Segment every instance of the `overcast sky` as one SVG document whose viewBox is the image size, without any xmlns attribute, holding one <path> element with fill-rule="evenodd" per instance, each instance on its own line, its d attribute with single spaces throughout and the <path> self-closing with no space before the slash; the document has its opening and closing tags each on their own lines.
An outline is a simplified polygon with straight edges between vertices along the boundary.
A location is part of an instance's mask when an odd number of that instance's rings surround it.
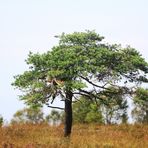
<svg viewBox="0 0 148 148">
<path fill-rule="evenodd" d="M 54 35 L 58 35 L 62 33 L 62 32 L 71 33 L 75 31 L 96 30 L 96 32 L 105 37 L 105 41 L 111 43 L 121 43 L 124 47 L 128 44 L 140 51 L 144 58 L 148 61 L 148 0 L 0 0 L 0 66 L 1 70 L 0 85 L 0 113 L 5 119 L 10 120 L 15 112 L 19 109 L 24 108 L 23 102 L 18 100 L 18 96 L 20 93 L 11 86 L 13 80 L 13 76 L 22 72 L 28 68 L 24 61 L 27 57 L 29 51 L 38 52 L 44 52 L 49 51 L 51 47 L 57 43 L 57 39 L 54 39 Z"/>
</svg>

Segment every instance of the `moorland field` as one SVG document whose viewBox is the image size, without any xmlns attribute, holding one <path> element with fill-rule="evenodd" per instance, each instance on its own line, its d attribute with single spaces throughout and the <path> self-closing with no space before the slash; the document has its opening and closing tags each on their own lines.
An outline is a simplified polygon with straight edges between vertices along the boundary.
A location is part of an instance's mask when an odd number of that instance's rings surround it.
<svg viewBox="0 0 148 148">
<path fill-rule="evenodd" d="M 106 125 L 88 124 L 84 124 L 74 125 L 72 131 L 71 137 L 69 138 L 64 138 L 63 133 L 63 125 L 55 126 L 50 126 L 46 124 L 37 124 L 35 125 L 31 124 L 17 124 L 19 125 L 14 125 L 2 127 L 0 129 L 0 147 L 3 148 L 121 148 L 119 147 L 126 148 L 147 148 L 148 146 L 148 125 Z"/>
</svg>

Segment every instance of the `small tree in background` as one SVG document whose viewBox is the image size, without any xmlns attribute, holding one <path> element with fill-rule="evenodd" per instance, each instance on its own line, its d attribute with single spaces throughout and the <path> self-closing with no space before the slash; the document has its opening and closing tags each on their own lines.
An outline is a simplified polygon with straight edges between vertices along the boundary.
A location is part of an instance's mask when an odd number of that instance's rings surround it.
<svg viewBox="0 0 148 148">
<path fill-rule="evenodd" d="M 133 101 L 134 101 L 134 108 L 132 112 L 132 115 L 136 123 L 148 123 L 148 89 L 140 88 L 139 87 L 136 91 Z"/>
<path fill-rule="evenodd" d="M 110 87 L 110 88 L 113 92 L 117 92 L 111 95 L 113 96 L 108 95 L 105 91 L 103 93 L 102 91 L 102 96 L 101 96 L 105 101 L 106 99 L 106 104 L 102 104 L 100 105 L 103 116 L 106 124 L 123 123 L 127 123 L 128 118 L 127 111 L 128 106 L 126 96 L 122 91 L 115 87 Z"/>
<path fill-rule="evenodd" d="M 11 122 L 12 124 L 17 123 L 31 123 L 36 124 L 44 122 L 44 118 L 43 114 L 44 115 L 41 109 L 39 108 L 25 108 L 23 109 L 18 111 L 14 114 L 12 119 Z"/>
<path fill-rule="evenodd" d="M 60 123 L 61 123 L 61 118 L 62 114 L 58 111 L 54 110 L 52 110 L 50 114 L 46 116 L 46 122 L 51 123 L 54 125 L 56 125 Z"/>
<path fill-rule="evenodd" d="M 0 128 L 3 124 L 4 120 L 2 116 L 0 114 Z"/>
<path fill-rule="evenodd" d="M 99 105 L 98 107 L 96 103 L 83 97 L 81 97 L 80 100 L 73 104 L 73 114 L 74 122 L 77 123 L 97 123 L 101 124 L 104 123 L 102 113 L 100 110 L 100 109 Z"/>
</svg>

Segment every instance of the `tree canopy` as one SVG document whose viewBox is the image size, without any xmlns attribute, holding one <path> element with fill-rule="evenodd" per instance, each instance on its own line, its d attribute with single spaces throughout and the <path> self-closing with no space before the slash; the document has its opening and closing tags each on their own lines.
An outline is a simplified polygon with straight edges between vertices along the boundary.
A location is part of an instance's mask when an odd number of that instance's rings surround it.
<svg viewBox="0 0 148 148">
<path fill-rule="evenodd" d="M 12 124 L 19 123 L 29 123 L 36 124 L 44 122 L 44 118 L 43 114 L 44 115 L 41 109 L 39 108 L 25 108 L 21 110 L 19 110 L 13 115 L 13 119 L 11 121 Z"/>
<path fill-rule="evenodd" d="M 81 96 L 94 101 L 99 99 L 103 104 L 109 104 L 105 96 L 110 96 L 114 94 L 132 94 L 136 85 L 143 82 L 148 82 L 146 75 L 148 72 L 148 64 L 140 54 L 137 50 L 129 46 L 124 48 L 119 45 L 113 44 L 107 44 L 102 41 L 105 38 L 93 31 L 87 31 L 85 32 L 75 32 L 71 34 L 63 34 L 55 37 L 59 37 L 59 44 L 46 53 L 43 54 L 37 53 L 34 54 L 30 52 L 26 61 L 29 66 L 29 70 L 20 75 L 15 76 L 15 80 L 13 84 L 24 92 L 22 96 L 21 95 L 21 100 L 24 100 L 27 105 L 36 106 L 41 106 L 45 104 L 50 107 L 55 98 L 65 101 L 65 110 L 66 117 L 65 125 L 71 125 L 72 123 L 72 109 L 71 105 L 73 100 L 77 100 Z M 71 132 L 71 128 L 68 126 L 68 132 L 67 136 Z M 116 91 L 111 89 L 110 89 L 111 86 L 116 87 Z"/>
</svg>

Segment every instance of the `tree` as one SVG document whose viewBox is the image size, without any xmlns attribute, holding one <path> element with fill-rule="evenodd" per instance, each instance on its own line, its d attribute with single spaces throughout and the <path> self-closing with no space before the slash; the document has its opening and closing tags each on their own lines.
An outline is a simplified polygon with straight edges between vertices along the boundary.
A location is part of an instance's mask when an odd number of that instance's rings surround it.
<svg viewBox="0 0 148 148">
<path fill-rule="evenodd" d="M 3 124 L 4 120 L 2 116 L 0 116 L 0 128 Z"/>
<path fill-rule="evenodd" d="M 123 100 L 121 103 L 121 100 L 114 103 L 120 103 L 118 104 L 112 104 L 107 106 L 107 105 L 102 104 L 102 106 L 101 107 L 104 118 L 106 124 L 112 124 L 123 123 L 127 123 L 128 117 L 127 113 L 127 109 L 128 105 L 127 106 L 127 101 L 124 102 Z"/>
<path fill-rule="evenodd" d="M 61 113 L 55 110 L 52 110 L 50 114 L 46 116 L 46 120 L 47 122 L 51 122 L 52 120 L 53 125 L 55 125 L 61 122 Z"/>
<path fill-rule="evenodd" d="M 44 115 L 41 109 L 39 108 L 25 108 L 23 109 L 18 111 L 13 115 L 13 119 L 11 121 L 12 124 L 17 123 L 31 123 L 36 124 L 44 122 L 44 118 L 43 115 Z"/>
<path fill-rule="evenodd" d="M 114 87 L 110 87 L 110 89 L 114 92 L 115 92 L 119 91 L 118 93 L 115 93 L 110 96 L 106 95 L 106 92 L 104 91 L 105 94 L 102 94 L 102 99 L 103 97 L 106 101 L 106 104 L 101 104 L 100 107 L 106 124 L 121 123 L 126 123 L 128 119 L 127 112 L 128 105 L 127 102 L 126 96 L 121 90 L 121 93 L 118 89 L 119 88 Z"/>
<path fill-rule="evenodd" d="M 140 123 L 148 123 L 148 89 L 140 88 L 139 87 L 136 91 L 133 101 L 134 101 L 134 106 L 135 106 L 132 112 L 132 115 L 135 120 L 135 122 Z"/>
<path fill-rule="evenodd" d="M 100 106 L 99 106 L 94 102 L 90 100 L 88 100 L 84 97 L 81 97 L 77 102 L 73 104 L 73 114 L 74 122 L 79 123 L 97 123 L 101 124 L 104 123 L 102 113 L 100 109 Z"/>
<path fill-rule="evenodd" d="M 106 105 L 106 100 L 101 98 L 100 96 L 105 90 L 107 95 L 111 95 L 117 93 L 119 91 L 114 92 L 107 87 L 115 85 L 121 93 L 131 93 L 131 85 L 122 84 L 119 82 L 125 81 L 125 83 L 148 82 L 144 74 L 148 72 L 147 63 L 136 50 L 130 47 L 123 48 L 118 45 L 111 45 L 102 43 L 103 37 L 93 31 L 87 31 L 85 32 L 76 32 L 72 34 L 63 34 L 60 36 L 56 36 L 60 39 L 59 44 L 46 53 L 42 54 L 37 53 L 37 54 L 30 53 L 26 63 L 30 65 L 29 70 L 20 75 L 15 76 L 15 80 L 13 85 L 25 92 L 21 97 L 21 100 L 24 100 L 27 105 L 36 106 L 41 106 L 45 104 L 50 107 L 55 98 L 61 98 L 65 103 L 65 125 L 64 136 L 70 136 L 72 125 L 72 101 L 75 100 L 81 96 L 84 96 L 88 99 L 95 101 L 96 99 L 100 99 Z"/>
</svg>

